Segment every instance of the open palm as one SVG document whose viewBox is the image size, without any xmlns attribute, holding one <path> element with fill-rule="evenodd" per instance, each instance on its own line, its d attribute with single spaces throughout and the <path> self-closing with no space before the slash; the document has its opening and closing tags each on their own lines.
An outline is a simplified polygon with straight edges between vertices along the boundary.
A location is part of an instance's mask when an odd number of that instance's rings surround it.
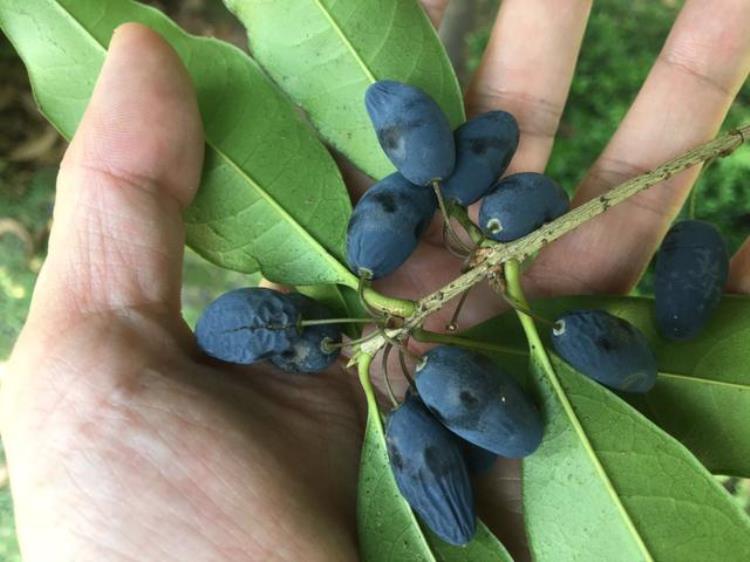
<svg viewBox="0 0 750 562">
<path fill-rule="evenodd" d="M 238 368 L 215 364 L 198 354 L 189 330 L 181 319 L 179 298 L 183 240 L 182 209 L 190 202 L 199 181 L 204 146 L 200 120 L 190 81 L 174 53 L 158 36 L 138 25 L 118 29 L 89 108 L 61 167 L 50 252 L 38 282 L 28 322 L 13 354 L 2 396 L 2 428 L 8 454 L 20 539 L 26 560 L 356 560 L 355 492 L 363 413 L 354 378 L 338 368 L 318 377 L 291 377 L 262 367 Z M 692 0 L 687 3 L 653 71 L 622 126 L 577 193 L 576 202 L 587 200 L 619 181 L 713 136 L 750 67 L 750 6 L 743 0 Z M 484 61 L 467 97 L 472 112 L 502 107 L 518 117 L 523 136 L 512 170 L 544 169 L 570 80 L 591 2 L 504 1 Z M 691 170 L 613 210 L 544 250 L 527 277 L 530 294 L 625 291 L 636 281 L 697 174 Z M 405 267 L 379 288 L 385 293 L 409 297 L 422 295 L 455 276 L 460 264 L 435 242 L 427 241 Z M 484 517 L 510 547 L 521 535 L 501 523 L 519 509 L 510 462 L 481 482 Z M 492 314 L 497 299 L 477 289 L 463 317 L 468 324 Z M 733 260 L 731 287 L 736 290 L 750 289 L 750 245 Z M 436 21 L 445 2 L 432 2 L 431 13 Z"/>
</svg>

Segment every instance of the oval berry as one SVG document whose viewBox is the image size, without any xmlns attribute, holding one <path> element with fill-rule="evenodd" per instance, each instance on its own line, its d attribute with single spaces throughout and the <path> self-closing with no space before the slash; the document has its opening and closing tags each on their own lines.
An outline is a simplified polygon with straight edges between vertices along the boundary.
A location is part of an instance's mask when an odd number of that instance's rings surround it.
<svg viewBox="0 0 750 562">
<path fill-rule="evenodd" d="M 695 220 L 684 220 L 674 224 L 665 237 L 656 258 L 654 286 L 657 325 L 663 337 L 673 340 L 687 340 L 698 335 L 719 303 L 727 279 L 729 267 L 729 255 L 726 243 L 717 228 L 708 222 Z"/>
<path fill-rule="evenodd" d="M 375 279 L 388 275 L 396 269 L 409 257 L 416 247 L 420 236 L 430 223 L 437 207 L 436 197 L 432 191 L 415 186 L 398 173 L 394 173 L 372 186 L 358 202 L 349 221 L 347 236 L 347 258 L 351 269 L 358 275 L 369 274 Z"/>
<path fill-rule="evenodd" d="M 509 113 L 502 111 L 492 111 L 480 115 L 466 122 L 455 131 L 454 136 L 456 147 L 456 163 L 453 173 L 442 184 L 443 195 L 446 199 L 455 201 L 466 207 L 482 198 L 505 171 L 515 152 L 519 141 L 519 129 L 515 118 Z"/>
<path fill-rule="evenodd" d="M 476 518 L 473 492 L 459 440 L 435 419 L 417 397 L 407 396 L 403 404 L 389 415 L 386 427 L 386 441 L 390 465 L 400 492 L 412 508 L 435 534 L 448 543 L 455 545 L 464 545 L 470 541 L 476 530 Z"/>
<path fill-rule="evenodd" d="M 639 393 L 644 393 L 651 389 L 656 382 L 657 368 L 656 360 L 650 349 L 645 335 L 637 328 L 625 320 L 602 310 L 580 310 L 569 312 L 558 318 L 552 336 L 552 343 L 557 353 L 568 363 L 579 372 L 615 390 Z"/>
<path fill-rule="evenodd" d="M 452 173 L 455 161 L 455 147 L 452 129 L 445 114 L 434 100 L 419 88 L 395 81 L 384 80 L 373 83 L 367 90 L 365 98 L 366 107 L 376 132 L 380 145 L 397 170 L 412 183 L 422 186 L 447 177 Z"/>
<path fill-rule="evenodd" d="M 501 242 L 510 242 L 528 234 L 565 213 L 569 207 L 569 200 L 565 191 L 550 178 L 542 174 L 530 172 L 524 172 L 506 177 L 497 183 L 490 193 L 482 200 L 479 216 L 480 227 L 488 237 Z"/>
<path fill-rule="evenodd" d="M 197 323 L 195 333 L 198 345 L 207 355 L 225 361 L 238 364 L 250 364 L 288 349 L 295 336 L 298 310 L 285 294 L 266 288 L 244 288 L 228 292 L 216 299 L 204 310 Z"/>
<path fill-rule="evenodd" d="M 447 346 L 439 346 L 427 352 L 418 367 L 415 382 L 421 398 L 427 406 L 446 427 L 467 441 L 499 455 L 515 458 L 527 456 L 540 445 L 543 433 L 543 426 L 540 413 L 512 376 L 497 366 L 487 357 L 462 348 Z"/>
<path fill-rule="evenodd" d="M 269 359 L 277 367 L 287 372 L 298 373 L 316 373 L 324 370 L 332 364 L 340 355 L 340 348 L 329 348 L 326 344 L 337 344 L 341 342 L 342 336 L 341 326 L 336 324 L 322 324 L 318 325 L 303 326 L 291 339 L 291 344 L 289 348 L 279 353 L 272 355 Z M 327 307 L 300 293 L 291 293 L 286 295 L 299 312 L 301 320 L 320 320 L 333 317 Z"/>
</svg>

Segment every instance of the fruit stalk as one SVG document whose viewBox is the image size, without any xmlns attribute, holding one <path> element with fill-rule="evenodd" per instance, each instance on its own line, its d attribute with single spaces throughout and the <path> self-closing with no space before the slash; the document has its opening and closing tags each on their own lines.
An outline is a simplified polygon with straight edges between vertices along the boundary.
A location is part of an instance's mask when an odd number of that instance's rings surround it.
<svg viewBox="0 0 750 562">
<path fill-rule="evenodd" d="M 466 208 L 458 204 L 449 201 L 448 206 L 448 213 L 450 217 L 458 221 L 475 244 L 479 244 L 485 239 L 481 231 L 471 219 Z"/>
<path fill-rule="evenodd" d="M 512 260 L 521 262 L 551 242 L 629 198 L 693 166 L 714 158 L 727 156 L 750 138 L 750 123 L 689 151 L 642 175 L 624 182 L 602 195 L 583 204 L 526 236 L 510 243 L 484 247 L 481 260 L 477 265 L 438 290 L 416 302 L 415 313 L 410 315 L 402 327 L 387 332 L 388 338 L 401 339 L 408 333 L 421 326 L 426 318 L 443 307 L 446 303 L 491 275 L 498 267 Z M 376 337 L 362 345 L 362 351 L 372 355 L 387 342 L 384 337 Z"/>
<path fill-rule="evenodd" d="M 516 310 L 516 311 L 525 333 L 529 344 L 529 349 L 531 356 L 541 363 L 546 372 L 555 372 L 540 337 L 533 318 L 522 310 Z M 521 268 L 519 262 L 515 260 L 510 260 L 506 263 L 505 270 L 505 276 L 508 293 L 513 299 L 522 304 L 525 309 L 531 308 L 522 291 L 521 282 Z"/>
</svg>

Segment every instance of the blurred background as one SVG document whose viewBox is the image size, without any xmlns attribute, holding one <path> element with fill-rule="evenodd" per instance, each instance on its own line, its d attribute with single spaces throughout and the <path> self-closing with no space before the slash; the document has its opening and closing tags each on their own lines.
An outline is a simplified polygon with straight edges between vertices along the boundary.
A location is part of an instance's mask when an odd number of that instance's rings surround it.
<svg viewBox="0 0 750 562">
<path fill-rule="evenodd" d="M 0 385 L 5 362 L 25 318 L 36 276 L 44 259 L 53 204 L 56 169 L 66 144 L 35 108 L 24 67 L 3 35 L 0 36 Z M 571 192 L 616 129 L 654 61 L 683 2 L 679 0 L 598 0 L 593 8 L 577 70 L 547 173 Z M 717 161 L 702 174 L 695 196 L 696 216 L 719 225 L 733 252 L 750 232 L 750 206 L 746 191 L 750 182 L 750 147 L 747 143 L 728 159 Z M 440 32 L 463 84 L 479 64 L 499 0 L 462 0 L 452 2 Z M 244 31 L 218 0 L 163 0 L 145 3 L 157 5 L 191 33 L 216 36 L 246 49 Z M 216 268 L 188 250 L 185 264 L 183 298 L 184 315 L 191 326 L 202 308 L 219 293 L 248 283 L 246 276 Z M 14 533 L 11 501 L 2 447 L 0 443 L 0 562 L 20 562 Z M 750 85 L 748 81 L 735 102 L 724 125 L 725 130 L 750 122 Z M 750 513 L 750 481 L 721 477 L 722 483 Z M 650 286 L 648 273 L 636 292 L 648 294 Z"/>
</svg>

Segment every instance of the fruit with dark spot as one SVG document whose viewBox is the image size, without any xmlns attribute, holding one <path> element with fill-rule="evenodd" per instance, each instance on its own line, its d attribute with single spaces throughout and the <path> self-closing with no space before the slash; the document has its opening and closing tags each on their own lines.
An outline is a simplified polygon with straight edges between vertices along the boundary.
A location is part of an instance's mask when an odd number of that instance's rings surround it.
<svg viewBox="0 0 750 562">
<path fill-rule="evenodd" d="M 569 207 L 569 200 L 565 191 L 550 178 L 542 174 L 531 172 L 524 172 L 509 176 L 496 183 L 491 192 L 485 196 L 482 202 L 479 215 L 479 224 L 485 234 L 496 241 L 509 242 L 523 237 L 565 213 Z"/>
<path fill-rule="evenodd" d="M 400 173 L 394 173 L 372 186 L 358 202 L 350 219 L 347 234 L 347 258 L 352 271 L 359 275 L 364 273 L 369 274 L 375 279 L 388 275 L 400 266 L 416 248 L 419 238 L 430 222 L 437 208 L 436 198 L 432 190 L 423 189 L 410 183 Z"/>
<path fill-rule="evenodd" d="M 209 356 L 228 362 L 239 364 L 250 364 L 289 349 L 296 334 L 296 324 L 299 313 L 296 307 L 287 295 L 267 288 L 244 288 L 228 292 L 213 301 L 203 312 L 196 325 L 195 333 L 198 346 Z"/>
<path fill-rule="evenodd" d="M 557 319 L 552 332 L 552 343 L 557 353 L 568 363 L 579 372 L 615 390 L 639 393 L 644 393 L 651 389 L 656 382 L 657 368 L 656 360 L 650 349 L 645 335 L 635 326 L 623 319 L 601 310 L 579 310 L 566 313 Z"/>
<path fill-rule="evenodd" d="M 415 381 L 419 394 L 426 405 L 441 421 L 449 429 L 470 443 L 499 455 L 514 458 L 527 456 L 537 449 L 542 440 L 543 426 L 541 415 L 533 403 L 513 377 L 500 368 L 487 357 L 465 349 L 449 346 L 439 346 L 427 352 L 418 367 Z"/>
<path fill-rule="evenodd" d="M 480 115 L 461 125 L 454 133 L 456 148 L 456 163 L 453 173 L 442 184 L 443 193 L 446 200 L 453 200 L 466 207 L 482 198 L 505 171 L 517 147 L 519 139 L 519 129 L 515 118 L 509 113 L 502 111 L 492 111 Z"/>
<path fill-rule="evenodd" d="M 708 222 L 695 220 L 682 220 L 671 227 L 662 244 L 656 258 L 654 285 L 656 318 L 659 331 L 665 338 L 673 340 L 688 340 L 698 335 L 719 303 L 728 275 L 729 255 L 726 243 L 717 228 Z"/>
<path fill-rule="evenodd" d="M 340 354 L 340 348 L 329 349 L 327 344 L 337 344 L 341 342 L 342 334 L 341 326 L 336 324 L 317 325 L 304 326 L 291 339 L 291 346 L 287 349 L 270 357 L 270 361 L 276 366 L 285 371 L 296 373 L 316 373 L 324 370 L 332 364 Z M 301 320 L 319 320 L 331 318 L 332 314 L 325 306 L 306 296 L 299 293 L 293 293 L 286 295 L 299 312 Z"/>
<path fill-rule="evenodd" d="M 418 398 L 408 394 L 403 404 L 389 414 L 386 429 L 386 438 L 389 460 L 399 490 L 409 504 L 431 530 L 442 539 L 453 545 L 463 545 L 469 542 L 474 535 L 476 528 L 474 497 L 460 440 L 437 421 Z"/>
<path fill-rule="evenodd" d="M 448 119 L 435 101 L 421 89 L 397 81 L 383 80 L 371 85 L 366 92 L 365 104 L 381 146 L 398 171 L 411 182 L 419 186 L 428 185 L 434 180 L 447 178 L 453 171 L 455 160 L 455 147 L 453 135 Z"/>
</svg>

